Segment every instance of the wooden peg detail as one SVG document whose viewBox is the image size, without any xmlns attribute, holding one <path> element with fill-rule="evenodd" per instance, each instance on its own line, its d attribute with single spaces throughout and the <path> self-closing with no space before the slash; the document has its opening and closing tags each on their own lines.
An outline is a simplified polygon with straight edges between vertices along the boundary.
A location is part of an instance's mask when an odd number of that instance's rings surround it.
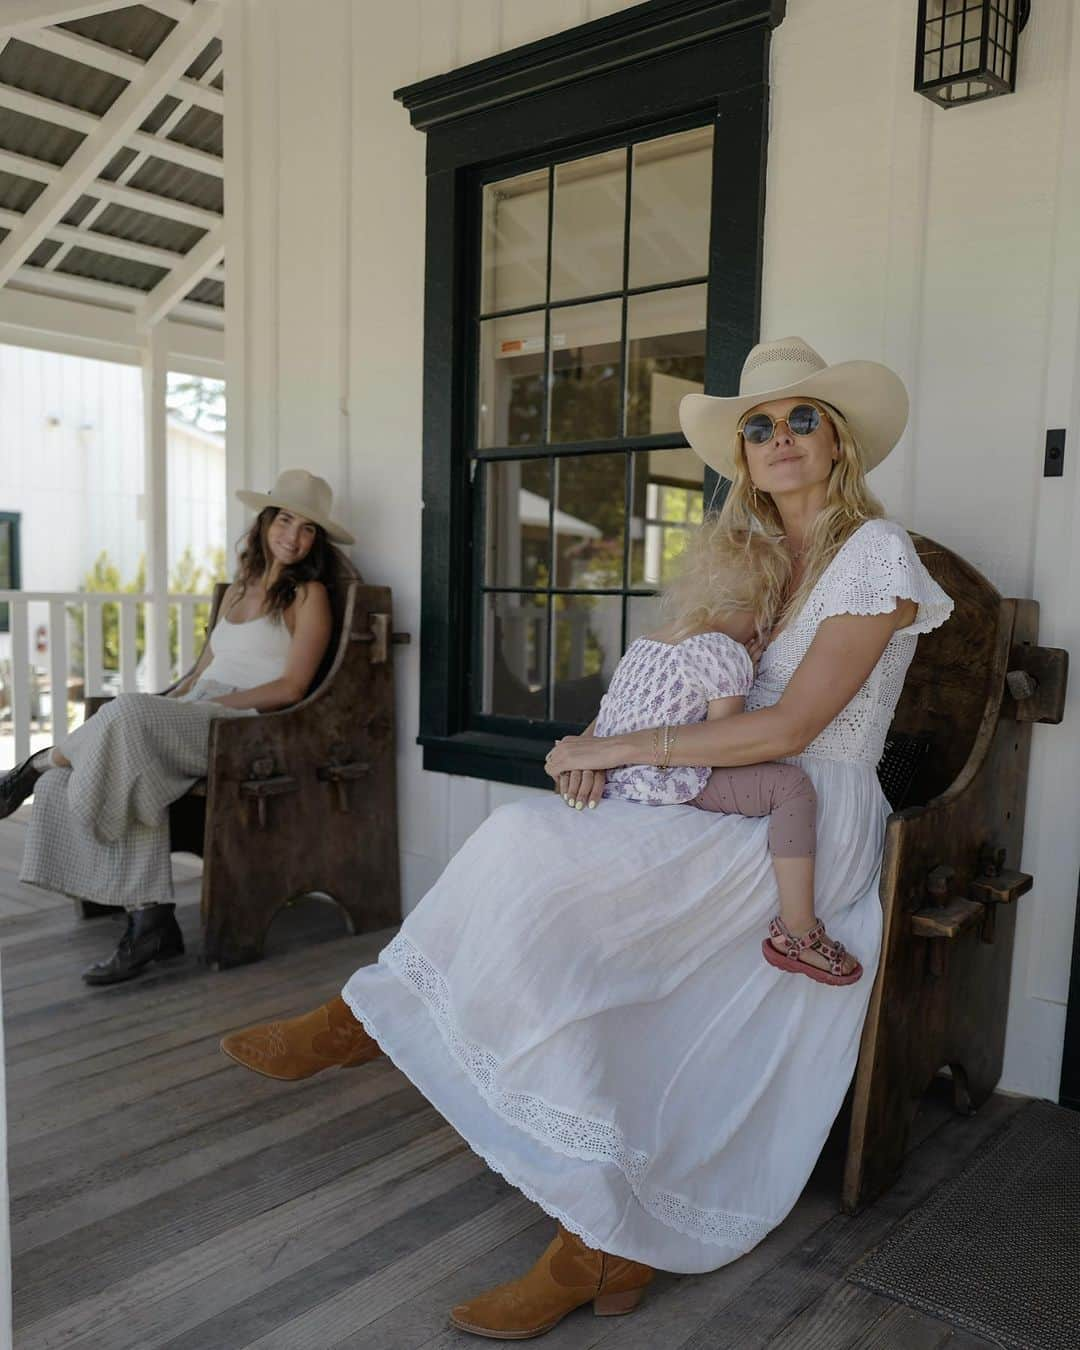
<svg viewBox="0 0 1080 1350">
<path fill-rule="evenodd" d="M 972 898 L 987 904 L 1012 903 L 1033 888 L 1033 879 L 1031 875 L 1014 870 L 1002 869 L 994 875 L 983 875 L 976 878 L 969 888 Z"/>
<path fill-rule="evenodd" d="M 1064 718 L 1068 671 L 1068 651 L 1020 643 L 1011 650 L 1006 680 L 1009 698 L 1001 712 L 1019 722 L 1059 724 Z"/>
<path fill-rule="evenodd" d="M 267 822 L 267 802 L 269 798 L 293 792 L 298 788 L 297 780 L 288 774 L 245 781 L 239 784 L 240 796 L 256 800 L 259 827 L 265 830 Z"/>
<path fill-rule="evenodd" d="M 911 926 L 913 934 L 920 937 L 955 940 L 965 932 L 980 925 L 985 915 L 985 906 L 981 903 L 960 897 L 954 897 L 941 906 L 933 906 L 911 913 Z"/>
<path fill-rule="evenodd" d="M 371 772 L 371 764 L 359 761 L 342 764 L 331 764 L 319 767 L 316 771 L 317 777 L 320 781 L 329 782 L 335 785 L 338 807 L 339 811 L 345 812 L 349 810 L 347 787 L 348 783 L 363 777 Z"/>
</svg>

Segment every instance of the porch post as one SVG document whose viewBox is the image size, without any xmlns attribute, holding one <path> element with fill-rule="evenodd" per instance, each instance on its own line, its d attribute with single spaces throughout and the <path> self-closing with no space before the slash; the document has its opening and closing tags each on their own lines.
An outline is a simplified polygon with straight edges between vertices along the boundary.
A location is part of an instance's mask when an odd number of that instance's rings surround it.
<svg viewBox="0 0 1080 1350">
<path fill-rule="evenodd" d="M 168 636 L 167 445 L 166 402 L 167 372 L 166 325 L 159 321 L 145 332 L 143 350 L 144 477 L 144 513 L 147 589 L 152 601 L 146 617 L 147 661 L 151 690 L 159 692 L 170 683 L 171 671 Z"/>
</svg>

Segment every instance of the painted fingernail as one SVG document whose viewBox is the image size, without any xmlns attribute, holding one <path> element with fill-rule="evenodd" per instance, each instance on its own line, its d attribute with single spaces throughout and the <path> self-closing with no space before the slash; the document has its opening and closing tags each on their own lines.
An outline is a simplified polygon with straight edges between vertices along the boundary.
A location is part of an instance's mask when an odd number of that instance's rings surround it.
<svg viewBox="0 0 1080 1350">
<path fill-rule="evenodd" d="M 584 808 L 584 803 L 579 801 L 575 803 L 575 809 L 580 810 Z"/>
<path fill-rule="evenodd" d="M 588 804 L 589 809 L 595 809 L 597 803 L 591 799 Z"/>
<path fill-rule="evenodd" d="M 570 807 L 575 807 L 576 805 L 575 799 L 568 796 L 566 800 Z"/>
</svg>

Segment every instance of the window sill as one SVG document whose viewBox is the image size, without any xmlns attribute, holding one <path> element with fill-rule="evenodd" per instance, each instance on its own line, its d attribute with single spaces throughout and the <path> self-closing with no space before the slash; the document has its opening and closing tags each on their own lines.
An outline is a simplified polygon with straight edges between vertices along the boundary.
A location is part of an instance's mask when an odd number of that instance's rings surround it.
<svg viewBox="0 0 1080 1350">
<path fill-rule="evenodd" d="M 470 731 L 448 736 L 421 735 L 417 739 L 423 750 L 423 766 L 425 770 L 468 776 L 486 780 L 550 790 L 553 782 L 543 770 L 543 762 L 551 743 L 541 740 Z"/>
</svg>

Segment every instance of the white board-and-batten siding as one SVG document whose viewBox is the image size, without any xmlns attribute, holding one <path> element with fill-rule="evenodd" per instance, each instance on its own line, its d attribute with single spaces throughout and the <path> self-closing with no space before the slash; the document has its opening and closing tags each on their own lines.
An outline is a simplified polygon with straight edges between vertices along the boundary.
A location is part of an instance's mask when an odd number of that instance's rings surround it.
<svg viewBox="0 0 1080 1350">
<path fill-rule="evenodd" d="M 1080 160 L 1068 150 L 1080 142 L 1080 18 L 1068 0 L 1042 0 L 1023 36 L 1017 94 L 945 113 L 912 92 L 916 0 L 797 0 L 774 35 L 763 285 L 763 336 L 805 335 L 830 361 L 863 357 L 889 361 L 911 385 L 915 414 L 901 447 L 871 480 L 894 517 L 962 552 L 1007 595 L 1034 596 L 1042 603 L 1042 642 L 1077 650 L 1080 609 L 1070 579 L 1080 574 L 1080 545 L 1074 535 L 1080 356 Z M 238 0 L 227 9 L 226 154 L 229 172 L 227 362 L 230 391 L 230 486 L 269 484 L 279 468 L 303 464 L 330 477 L 358 542 L 356 557 L 366 577 L 395 589 L 395 627 L 419 635 L 425 140 L 391 96 L 398 87 L 628 6 L 581 0 L 400 0 L 391 6 L 324 0 L 318 7 Z M 1065 725 L 1035 728 L 1024 868 L 1036 875 L 1036 891 L 1022 902 L 1003 1087 L 1056 1098 L 1080 854 L 1074 804 L 1080 794 L 1075 682 Z M 522 792 L 499 784 L 424 772 L 418 746 L 419 646 L 397 649 L 399 789 L 406 908 L 416 903 L 463 840 L 496 805 Z M 1072 428 L 1064 478 L 1042 479 L 1042 446 L 1047 426 Z"/>
</svg>

